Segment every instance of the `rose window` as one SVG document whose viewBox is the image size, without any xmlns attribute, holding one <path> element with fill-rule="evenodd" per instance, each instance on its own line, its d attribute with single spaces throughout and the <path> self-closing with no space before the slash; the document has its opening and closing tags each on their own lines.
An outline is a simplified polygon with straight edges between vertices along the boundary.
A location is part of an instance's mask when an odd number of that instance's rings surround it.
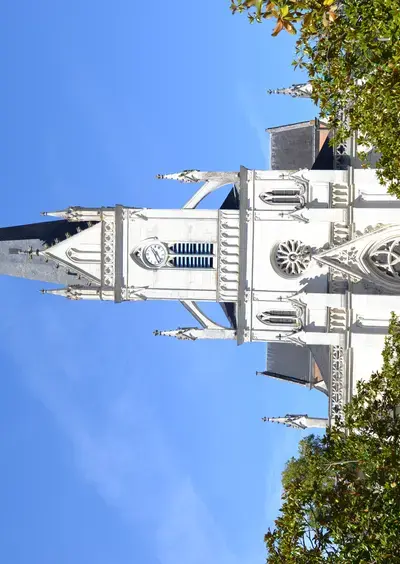
<svg viewBox="0 0 400 564">
<path fill-rule="evenodd" d="M 279 271 L 285 275 L 291 277 L 295 277 L 299 276 L 308 268 L 311 258 L 310 249 L 300 241 L 292 239 L 278 244 L 278 245 L 275 249 L 275 263 Z"/>
<path fill-rule="evenodd" d="M 379 272 L 395 280 L 400 279 L 400 237 L 395 239 L 392 239 L 381 244 L 373 249 L 370 255 L 371 261 Z"/>
</svg>

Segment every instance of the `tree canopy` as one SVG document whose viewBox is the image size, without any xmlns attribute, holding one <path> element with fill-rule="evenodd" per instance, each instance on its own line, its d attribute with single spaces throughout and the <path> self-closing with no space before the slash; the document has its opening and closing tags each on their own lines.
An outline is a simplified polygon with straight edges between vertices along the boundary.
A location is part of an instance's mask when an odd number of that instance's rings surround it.
<svg viewBox="0 0 400 564">
<path fill-rule="evenodd" d="M 298 35 L 293 65 L 306 70 L 313 88 L 312 98 L 320 107 L 322 119 L 326 119 L 334 131 L 335 143 L 343 142 L 351 132 L 358 132 L 360 144 L 373 146 L 380 155 L 378 175 L 381 181 L 388 183 L 390 192 L 400 197 L 400 137 L 399 133 L 400 111 L 400 0 L 232 0 L 231 7 L 232 12 L 246 12 L 251 22 L 261 22 L 272 17 L 276 23 L 273 36 L 283 31 Z"/>
<path fill-rule="evenodd" d="M 358 383 L 357 392 L 345 409 L 344 419 L 337 417 L 335 423 L 323 437 L 309 436 L 300 442 L 299 455 L 288 462 L 282 478 L 283 492 L 281 509 L 273 529 L 268 531 L 265 537 L 268 555 L 267 562 L 274 564 L 308 564 L 328 562 L 337 563 L 379 564 L 400 562 L 400 409 L 400 327 L 398 318 L 393 317 L 383 353 L 383 366 L 381 371 L 373 373 L 369 381 Z"/>
</svg>

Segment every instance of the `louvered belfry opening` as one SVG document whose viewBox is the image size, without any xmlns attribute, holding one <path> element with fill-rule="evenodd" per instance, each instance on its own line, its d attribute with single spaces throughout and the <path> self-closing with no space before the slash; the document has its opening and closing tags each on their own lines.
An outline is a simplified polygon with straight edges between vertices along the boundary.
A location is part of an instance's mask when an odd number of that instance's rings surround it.
<svg viewBox="0 0 400 564">
<path fill-rule="evenodd" d="M 171 257 L 171 262 L 174 267 L 181 268 L 204 268 L 209 269 L 214 267 L 214 245 L 211 243 L 202 243 L 183 242 L 174 244 L 170 246 Z"/>
</svg>

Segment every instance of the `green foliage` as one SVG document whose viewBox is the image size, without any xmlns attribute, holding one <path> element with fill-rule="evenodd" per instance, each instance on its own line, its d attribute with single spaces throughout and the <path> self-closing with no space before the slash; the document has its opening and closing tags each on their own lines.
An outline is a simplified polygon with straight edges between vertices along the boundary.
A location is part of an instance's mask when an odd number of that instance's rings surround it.
<svg viewBox="0 0 400 564">
<path fill-rule="evenodd" d="M 358 131 L 364 143 L 373 146 L 381 155 L 378 174 L 381 181 L 388 183 L 390 192 L 400 197 L 400 137 L 399 132 L 400 110 L 400 0 L 272 0 L 232 0 L 231 11 L 247 12 L 250 20 L 260 22 L 271 17 L 276 19 L 275 35 L 282 30 L 298 32 L 294 65 L 307 71 L 313 88 L 313 100 L 320 105 L 322 118 L 327 120 L 335 132 L 335 142 L 344 141 L 352 131 Z M 347 122 L 342 121 L 345 113 L 347 117 Z"/>
<path fill-rule="evenodd" d="M 335 425 L 321 438 L 310 436 L 300 442 L 298 457 L 289 461 L 283 474 L 283 489 L 282 506 L 274 528 L 265 535 L 268 554 L 267 562 L 275 564 L 350 563 L 400 563 L 400 418 L 396 412 L 400 402 L 400 331 L 399 320 L 393 317 L 383 353 L 383 367 L 381 371 L 373 374 L 367 382 L 358 383 L 357 393 L 346 407 L 344 421 L 337 419 Z"/>
</svg>

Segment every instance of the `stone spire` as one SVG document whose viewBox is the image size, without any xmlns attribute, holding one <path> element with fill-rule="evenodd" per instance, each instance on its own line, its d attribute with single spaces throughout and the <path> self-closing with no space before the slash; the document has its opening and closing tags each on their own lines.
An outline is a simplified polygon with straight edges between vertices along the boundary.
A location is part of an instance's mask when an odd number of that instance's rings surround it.
<svg viewBox="0 0 400 564">
<path fill-rule="evenodd" d="M 201 171 L 194 169 L 189 169 L 181 172 L 169 174 L 160 174 L 156 175 L 156 179 L 165 180 L 176 180 L 183 183 L 217 182 L 221 185 L 228 183 L 233 183 L 239 181 L 239 176 L 238 172 Z"/>
<path fill-rule="evenodd" d="M 64 297 L 71 300 L 90 299 L 100 299 L 100 293 L 99 288 L 95 287 L 79 286 L 80 285 L 71 286 L 73 285 L 61 288 L 43 289 L 41 291 L 42 294 L 49 294 Z"/>
<path fill-rule="evenodd" d="M 302 430 L 310 428 L 317 428 L 326 429 L 328 422 L 328 418 L 314 418 L 310 417 L 306 414 L 288 414 L 283 417 L 263 417 L 262 421 L 282 424 L 289 427 Z"/>
<path fill-rule="evenodd" d="M 102 208 L 85 208 L 78 206 L 73 206 L 64 210 L 51 212 L 41 212 L 41 216 L 48 216 L 55 217 L 59 219 L 63 219 L 72 222 L 78 222 L 82 221 L 91 222 L 97 222 L 101 220 L 101 216 Z"/>
<path fill-rule="evenodd" d="M 267 92 L 269 94 L 280 94 L 289 95 L 295 98 L 299 97 L 306 98 L 311 98 L 312 91 L 312 87 L 310 83 L 303 83 L 301 84 L 295 84 L 291 86 L 286 88 L 272 89 L 268 89 Z"/>
<path fill-rule="evenodd" d="M 156 330 L 152 333 L 156 336 L 161 336 L 174 337 L 180 340 L 196 340 L 197 338 L 196 336 L 192 335 L 192 331 L 196 331 L 196 328 L 179 328 L 175 330 Z"/>
<path fill-rule="evenodd" d="M 232 329 L 220 327 L 212 328 L 204 328 L 188 327 L 186 328 L 179 328 L 175 330 L 157 330 L 152 333 L 156 336 L 161 336 L 174 337 L 180 340 L 189 340 L 194 341 L 198 339 L 236 339 L 236 331 Z"/>
<path fill-rule="evenodd" d="M 76 284 L 85 285 L 90 283 L 89 279 L 81 272 L 68 265 L 62 264 L 45 255 L 45 251 L 51 248 L 58 243 L 73 235 L 90 227 L 90 223 L 86 221 L 77 221 L 72 223 L 62 220 L 44 221 L 37 223 L 0 228 L 0 275 L 12 276 L 41 281 L 52 284 L 66 286 Z"/>
<path fill-rule="evenodd" d="M 204 181 L 208 180 L 207 176 L 209 173 L 202 172 L 194 169 L 186 170 L 178 173 L 164 174 L 157 174 L 156 177 L 157 179 L 176 180 L 180 182 L 187 183 L 195 183 Z"/>
</svg>

